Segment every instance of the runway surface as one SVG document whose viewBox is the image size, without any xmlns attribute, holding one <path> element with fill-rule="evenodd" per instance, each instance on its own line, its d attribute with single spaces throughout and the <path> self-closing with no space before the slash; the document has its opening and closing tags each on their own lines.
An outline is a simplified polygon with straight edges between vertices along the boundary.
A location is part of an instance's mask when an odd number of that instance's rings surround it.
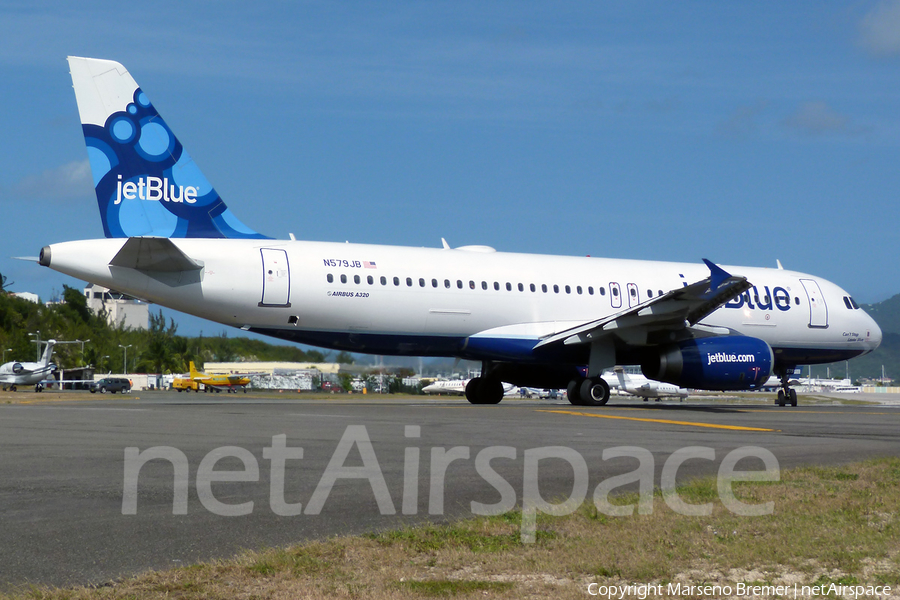
<svg viewBox="0 0 900 600">
<path fill-rule="evenodd" d="M 600 480 L 635 470 L 636 459 L 602 459 L 603 449 L 635 445 L 653 453 L 657 486 L 663 465 L 673 452 L 696 445 L 715 449 L 715 461 L 691 459 L 679 468 L 679 478 L 715 474 L 728 451 L 752 445 L 773 452 L 781 469 L 802 465 L 843 463 L 899 453 L 899 407 L 816 405 L 782 408 L 762 404 L 650 403 L 614 398 L 607 407 L 575 407 L 563 401 L 505 400 L 498 406 L 473 406 L 460 399 L 363 400 L 357 396 L 325 401 L 221 394 L 212 396 L 151 392 L 132 397 L 73 394 L 72 401 L 0 405 L 0 589 L 29 582 L 61 585 L 103 582 L 127 574 L 231 556 L 243 549 L 282 545 L 341 534 L 361 533 L 429 520 L 440 521 L 472 515 L 471 502 L 500 503 L 501 491 L 476 466 L 476 456 L 487 447 L 498 456 L 489 465 L 522 499 L 525 452 L 550 447 L 583 457 L 591 476 L 587 503 Z M 538 462 L 539 490 L 544 499 L 565 498 L 573 491 L 573 469 L 565 460 L 554 458 Z M 188 467 L 188 478 L 177 477 L 171 462 L 161 459 L 147 461 L 137 472 L 137 501 L 129 515 L 126 470 L 128 447 L 137 453 L 156 447 L 167 458 L 182 454 Z M 198 487 L 198 472 L 208 480 L 210 470 L 243 473 L 245 481 L 222 481 Z M 327 473 L 340 473 L 327 495 L 315 492 Z M 279 454 L 284 458 L 284 485 L 271 476 Z M 179 508 L 176 480 L 187 485 L 187 502 Z M 265 450 L 282 436 L 288 451 Z M 762 469 L 762 462 L 748 459 L 739 468 Z M 297 514 L 316 504 L 318 494 L 319 514 Z M 248 512 L 240 516 L 222 516 L 222 511 Z M 216 450 L 229 456 L 215 462 Z"/>
</svg>

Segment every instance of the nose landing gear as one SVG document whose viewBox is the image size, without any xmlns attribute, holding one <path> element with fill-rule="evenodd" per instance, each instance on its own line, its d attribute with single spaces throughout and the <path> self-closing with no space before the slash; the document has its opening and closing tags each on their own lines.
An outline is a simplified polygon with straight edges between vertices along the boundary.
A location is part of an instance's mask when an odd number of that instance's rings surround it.
<svg viewBox="0 0 900 600">
<path fill-rule="evenodd" d="M 778 391 L 775 403 L 778 406 L 782 407 L 788 404 L 793 407 L 797 407 L 797 395 L 796 390 L 790 388 L 789 379 L 787 370 L 781 373 L 781 382 L 782 388 Z"/>
</svg>

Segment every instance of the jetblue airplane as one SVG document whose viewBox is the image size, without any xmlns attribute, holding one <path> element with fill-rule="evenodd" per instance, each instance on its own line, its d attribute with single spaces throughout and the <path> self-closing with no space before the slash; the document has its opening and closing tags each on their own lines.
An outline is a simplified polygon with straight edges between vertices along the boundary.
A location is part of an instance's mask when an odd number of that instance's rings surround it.
<svg viewBox="0 0 900 600">
<path fill-rule="evenodd" d="M 719 266 L 707 260 L 697 264 L 504 253 L 485 246 L 419 248 L 271 239 L 250 229 L 233 215 L 122 64 L 105 60 L 68 58 L 106 239 L 74 241 L 44 246 L 39 259 L 40 265 L 168 307 L 245 330 L 287 340 L 339 350 L 387 355 L 458 357 L 482 362 L 482 375 L 469 381 L 464 394 L 472 404 L 496 404 L 503 398 L 504 383 L 541 388 L 567 388 L 571 403 L 602 406 L 609 399 L 609 386 L 600 374 L 618 364 L 640 364 L 646 377 L 688 388 L 711 390 L 757 390 L 773 373 L 782 379 L 778 403 L 797 403 L 787 377 L 797 365 L 841 361 L 873 351 L 881 342 L 881 330 L 845 290 L 819 277 L 781 269 Z"/>
</svg>

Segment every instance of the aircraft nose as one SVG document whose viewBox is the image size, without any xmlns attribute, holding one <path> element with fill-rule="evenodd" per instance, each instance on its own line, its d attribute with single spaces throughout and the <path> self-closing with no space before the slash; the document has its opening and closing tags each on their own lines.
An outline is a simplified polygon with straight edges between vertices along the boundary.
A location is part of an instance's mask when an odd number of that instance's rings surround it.
<svg viewBox="0 0 900 600">
<path fill-rule="evenodd" d="M 878 348 L 882 340 L 882 333 L 881 329 L 872 317 L 861 310 L 857 312 L 862 313 L 864 320 L 864 329 L 866 332 L 866 338 L 870 352 Z"/>
</svg>

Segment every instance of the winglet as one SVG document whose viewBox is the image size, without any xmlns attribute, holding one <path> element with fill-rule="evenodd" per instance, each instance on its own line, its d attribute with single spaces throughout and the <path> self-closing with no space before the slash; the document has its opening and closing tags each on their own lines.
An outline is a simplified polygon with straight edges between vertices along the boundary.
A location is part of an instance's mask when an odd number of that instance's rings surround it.
<svg viewBox="0 0 900 600">
<path fill-rule="evenodd" d="M 723 269 L 710 261 L 704 258 L 703 261 L 710 270 L 710 289 L 714 291 L 718 289 L 722 283 L 733 276 Z"/>
</svg>

